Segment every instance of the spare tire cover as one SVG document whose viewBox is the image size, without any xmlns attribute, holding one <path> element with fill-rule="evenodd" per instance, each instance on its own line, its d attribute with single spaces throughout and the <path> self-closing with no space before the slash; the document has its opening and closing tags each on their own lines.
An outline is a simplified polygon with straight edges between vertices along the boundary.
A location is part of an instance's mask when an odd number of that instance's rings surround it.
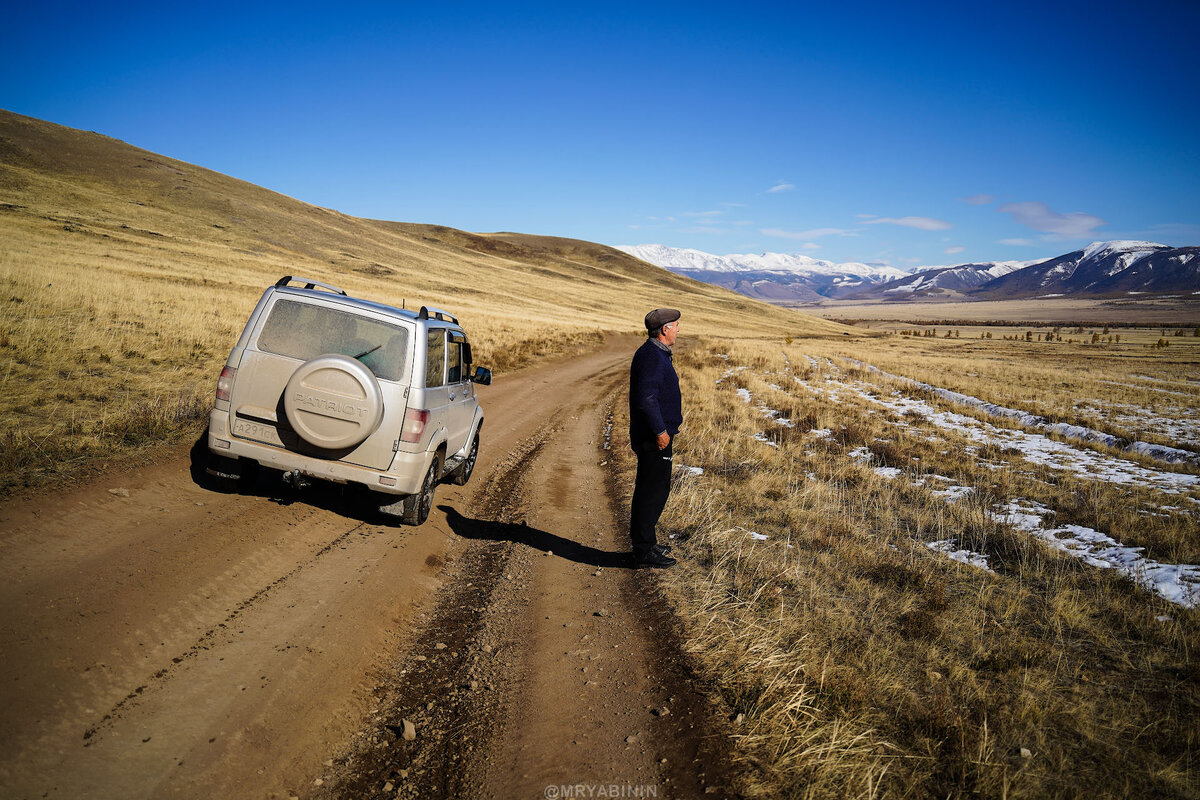
<svg viewBox="0 0 1200 800">
<path fill-rule="evenodd" d="M 300 437 L 310 444 L 323 449 L 338 450 L 349 448 L 362 442 L 378 428 L 384 413 L 382 393 L 373 373 L 359 361 L 343 355 L 328 354 L 320 356 L 305 363 L 293 373 L 285 389 L 283 403 L 287 419 Z"/>
</svg>

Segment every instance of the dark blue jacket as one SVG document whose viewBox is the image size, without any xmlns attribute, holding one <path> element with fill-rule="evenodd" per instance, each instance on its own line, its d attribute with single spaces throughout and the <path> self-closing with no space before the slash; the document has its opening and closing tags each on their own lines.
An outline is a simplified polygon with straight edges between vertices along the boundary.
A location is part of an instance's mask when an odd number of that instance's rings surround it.
<svg viewBox="0 0 1200 800">
<path fill-rule="evenodd" d="M 649 338 L 635 353 L 631 362 L 629 399 L 630 405 L 630 440 L 633 447 L 654 441 L 657 435 L 665 430 L 674 438 L 682 422 L 681 398 L 678 377 L 673 365 L 671 353 Z"/>
</svg>

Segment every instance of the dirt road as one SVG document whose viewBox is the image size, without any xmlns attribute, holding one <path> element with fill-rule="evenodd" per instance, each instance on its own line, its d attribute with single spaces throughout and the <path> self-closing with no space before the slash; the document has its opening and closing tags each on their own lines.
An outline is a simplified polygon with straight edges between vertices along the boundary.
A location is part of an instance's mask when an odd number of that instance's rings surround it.
<svg viewBox="0 0 1200 800">
<path fill-rule="evenodd" d="M 251 494 L 222 494 L 195 481 L 188 452 L 178 451 L 152 467 L 108 476 L 83 488 L 0 505 L 0 793 L 5 797 L 545 797 L 579 785 L 670 797 L 729 793 L 723 727 L 691 681 L 652 576 L 627 569 L 622 491 L 612 483 L 606 430 L 614 402 L 623 402 L 628 358 L 637 342 L 620 339 L 595 353 L 515 374 L 480 392 L 487 416 L 479 464 L 470 486 L 439 486 L 435 512 L 422 528 L 392 528 L 332 487 L 295 495 L 263 480 Z M 406 720 L 417 736 L 404 737 Z"/>
</svg>

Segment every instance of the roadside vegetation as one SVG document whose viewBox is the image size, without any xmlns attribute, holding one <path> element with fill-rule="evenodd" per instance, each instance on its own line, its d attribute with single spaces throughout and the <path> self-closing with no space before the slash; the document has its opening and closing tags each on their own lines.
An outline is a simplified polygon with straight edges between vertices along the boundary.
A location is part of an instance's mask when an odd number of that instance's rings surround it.
<svg viewBox="0 0 1200 800">
<path fill-rule="evenodd" d="M 1180 391 L 1200 376 L 1200 346 L 1150 352 L 1137 343 L 1079 354 L 1003 340 L 896 338 L 859 341 L 697 342 L 676 356 L 687 405 L 677 453 L 677 485 L 661 527 L 682 559 L 662 580 L 688 631 L 689 649 L 735 724 L 735 750 L 746 767 L 746 794 L 765 797 L 1042 797 L 1067 796 L 1194 797 L 1200 789 L 1199 719 L 1200 565 L 1200 476 L 1194 467 L 1141 459 L 1107 448 L 1037 435 L 907 388 L 867 366 L 1041 413 L 1081 419 L 1074 403 L 1099 397 L 1133 407 L 1159 397 L 1150 391 L 1113 392 L 1106 380 L 1139 388 L 1163 383 Z M 1196 417 L 1194 393 L 1156 411 L 1183 421 Z M 1033 442 L 1041 443 L 1079 458 L 1043 459 Z M 614 436 L 621 470 L 633 470 L 624 442 Z"/>
</svg>

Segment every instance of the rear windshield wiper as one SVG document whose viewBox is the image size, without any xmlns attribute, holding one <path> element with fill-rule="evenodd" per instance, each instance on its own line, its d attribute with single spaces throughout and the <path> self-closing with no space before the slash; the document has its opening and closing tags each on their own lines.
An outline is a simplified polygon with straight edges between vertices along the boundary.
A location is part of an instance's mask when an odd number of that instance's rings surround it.
<svg viewBox="0 0 1200 800">
<path fill-rule="evenodd" d="M 355 360 L 360 359 L 365 356 L 370 354 L 382 347 L 382 344 L 378 344 L 373 347 L 353 357 Z"/>
</svg>

